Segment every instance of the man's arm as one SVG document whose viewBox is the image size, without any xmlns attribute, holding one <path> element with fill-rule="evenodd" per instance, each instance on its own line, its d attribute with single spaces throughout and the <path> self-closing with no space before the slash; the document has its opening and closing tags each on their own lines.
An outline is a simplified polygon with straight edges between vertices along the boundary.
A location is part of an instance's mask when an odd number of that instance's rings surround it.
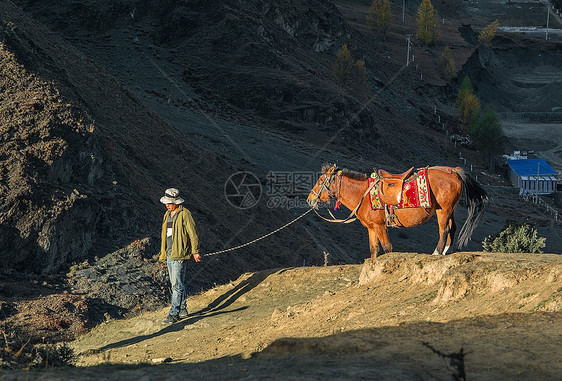
<svg viewBox="0 0 562 381">
<path fill-rule="evenodd" d="M 186 215 L 185 224 L 191 243 L 191 253 L 193 254 L 195 262 L 199 262 L 201 260 L 201 256 L 199 253 L 199 242 L 195 222 L 190 212 L 186 210 L 187 214 Z"/>
<path fill-rule="evenodd" d="M 161 232 L 161 247 L 159 255 L 159 261 L 161 262 L 165 262 L 167 257 L 166 246 L 166 223 L 168 218 L 169 212 L 166 212 L 163 219 L 162 223 Z"/>
</svg>

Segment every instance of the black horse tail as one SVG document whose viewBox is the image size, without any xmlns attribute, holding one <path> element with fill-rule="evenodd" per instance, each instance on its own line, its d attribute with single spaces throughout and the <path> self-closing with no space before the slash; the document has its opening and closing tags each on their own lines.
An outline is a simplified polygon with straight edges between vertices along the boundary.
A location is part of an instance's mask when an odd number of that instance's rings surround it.
<svg viewBox="0 0 562 381">
<path fill-rule="evenodd" d="M 457 247 L 460 249 L 467 245 L 475 228 L 480 222 L 489 203 L 489 199 L 485 190 L 470 176 L 463 170 L 454 170 L 460 178 L 464 186 L 468 211 L 467 219 L 462 227 L 457 240 Z"/>
</svg>

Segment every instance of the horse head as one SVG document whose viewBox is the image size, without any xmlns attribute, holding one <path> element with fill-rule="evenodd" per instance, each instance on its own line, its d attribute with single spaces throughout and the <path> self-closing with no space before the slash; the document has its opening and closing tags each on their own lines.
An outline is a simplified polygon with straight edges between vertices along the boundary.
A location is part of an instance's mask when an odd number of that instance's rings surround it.
<svg viewBox="0 0 562 381">
<path fill-rule="evenodd" d="M 317 207 L 318 201 L 324 202 L 334 197 L 331 187 L 337 170 L 337 164 L 331 165 L 325 165 L 321 168 L 323 173 L 318 180 L 312 189 L 307 199 L 308 204 L 313 207 Z"/>
</svg>

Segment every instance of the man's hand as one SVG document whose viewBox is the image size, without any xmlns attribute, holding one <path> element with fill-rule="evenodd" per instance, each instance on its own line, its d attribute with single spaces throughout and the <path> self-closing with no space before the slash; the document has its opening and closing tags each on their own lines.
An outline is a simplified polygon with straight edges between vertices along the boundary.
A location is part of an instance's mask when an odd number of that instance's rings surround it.
<svg viewBox="0 0 562 381">
<path fill-rule="evenodd" d="M 202 258 L 202 257 L 199 253 L 195 253 L 193 256 L 194 260 L 197 262 L 201 262 Z"/>
</svg>

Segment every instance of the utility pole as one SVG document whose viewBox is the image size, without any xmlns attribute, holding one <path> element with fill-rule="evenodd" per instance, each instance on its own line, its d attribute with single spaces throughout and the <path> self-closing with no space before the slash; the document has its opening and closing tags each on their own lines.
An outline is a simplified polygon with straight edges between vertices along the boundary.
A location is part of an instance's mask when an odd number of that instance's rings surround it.
<svg viewBox="0 0 562 381">
<path fill-rule="evenodd" d="M 406 35 L 407 43 L 407 59 L 406 66 L 409 66 L 409 61 L 411 45 L 411 41 L 410 39 L 412 35 L 413 34 L 408 34 Z"/>
<path fill-rule="evenodd" d="M 538 164 L 537 171 L 536 189 L 536 194 L 535 203 L 539 204 L 538 203 L 538 191 L 539 183 L 540 165 L 540 161 L 536 164 Z"/>
<path fill-rule="evenodd" d="M 546 35 L 545 39 L 548 40 L 548 36 L 549 22 L 550 9 L 550 5 L 548 2 L 546 4 L 547 14 Z"/>
<path fill-rule="evenodd" d="M 403 0 L 403 5 L 402 20 L 403 24 L 405 21 L 405 0 Z"/>
</svg>

